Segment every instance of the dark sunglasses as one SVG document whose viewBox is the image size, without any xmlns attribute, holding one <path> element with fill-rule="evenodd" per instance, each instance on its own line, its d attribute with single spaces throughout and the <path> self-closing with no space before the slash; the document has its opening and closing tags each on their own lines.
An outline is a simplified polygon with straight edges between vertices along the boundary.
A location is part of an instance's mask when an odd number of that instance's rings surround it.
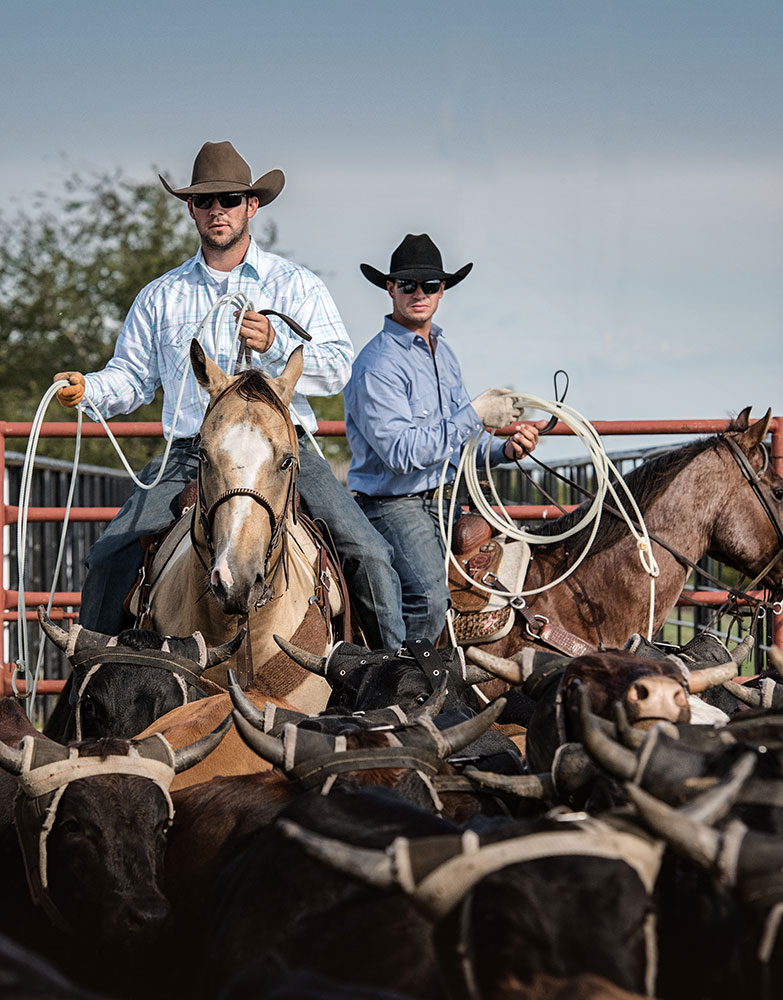
<svg viewBox="0 0 783 1000">
<path fill-rule="evenodd" d="M 205 194 L 193 195 L 191 199 L 193 205 L 196 209 L 203 210 L 211 208 L 214 200 L 217 199 L 221 207 L 225 209 L 237 208 L 242 202 L 246 195 L 242 193 L 221 193 L 219 194 Z"/>
<path fill-rule="evenodd" d="M 442 283 L 440 279 L 430 279 L 419 281 L 411 279 L 396 279 L 396 285 L 399 291 L 406 295 L 414 294 L 419 284 L 426 295 L 436 294 L 440 289 Z"/>
</svg>

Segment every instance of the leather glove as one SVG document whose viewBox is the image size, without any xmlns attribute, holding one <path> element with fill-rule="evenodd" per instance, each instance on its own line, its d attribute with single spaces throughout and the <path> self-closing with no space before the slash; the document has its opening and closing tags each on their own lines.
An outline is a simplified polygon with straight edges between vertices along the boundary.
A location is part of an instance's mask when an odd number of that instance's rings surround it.
<svg viewBox="0 0 783 1000">
<path fill-rule="evenodd" d="M 482 422 L 486 427 L 499 428 L 506 427 L 522 418 L 524 410 L 519 396 L 510 389 L 502 388 L 493 388 L 487 390 L 474 399 L 471 404 Z"/>
<path fill-rule="evenodd" d="M 81 401 L 85 392 L 85 380 L 84 375 L 78 372 L 69 371 L 55 374 L 53 378 L 53 382 L 66 379 L 70 382 L 69 386 L 60 388 L 56 393 L 56 397 L 61 404 L 66 407 L 76 407 Z"/>
</svg>

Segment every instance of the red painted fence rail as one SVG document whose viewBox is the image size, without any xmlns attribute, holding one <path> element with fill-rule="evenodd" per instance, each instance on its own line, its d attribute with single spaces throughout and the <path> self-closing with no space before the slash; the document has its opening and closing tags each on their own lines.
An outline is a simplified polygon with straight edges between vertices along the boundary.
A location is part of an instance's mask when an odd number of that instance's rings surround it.
<svg viewBox="0 0 783 1000">
<path fill-rule="evenodd" d="M 727 430 L 728 421 L 724 419 L 698 419 L 692 420 L 594 421 L 593 426 L 600 436 L 713 434 Z M 162 425 L 158 422 L 123 421 L 110 424 L 115 437 L 163 437 Z M 28 438 L 33 425 L 26 422 L 0 422 L 0 472 L 5 491 L 5 462 L 6 442 L 7 438 Z M 7 624 L 18 619 L 18 591 L 6 590 L 4 576 L 0 581 L 0 618 L 4 631 Z M 774 417 L 771 422 L 771 459 L 777 472 L 783 476 L 783 417 Z M 4 497 L 0 508 L 0 554 L 4 568 L 6 555 L 5 529 L 18 522 L 19 508 Z M 52 616 L 61 620 L 75 617 L 77 612 L 62 610 L 79 607 L 81 597 L 79 592 L 60 592 L 55 594 Z M 508 511 L 513 518 L 524 520 L 558 517 L 561 512 L 554 506 L 509 506 Z M 70 514 L 72 521 L 109 521 L 119 508 L 73 507 Z M 76 437 L 76 422 L 48 422 L 42 424 L 39 436 L 57 438 Z M 29 522 L 63 522 L 65 508 L 37 507 L 28 509 Z M 706 591 L 689 591 L 687 600 L 680 602 L 719 605 L 726 599 L 726 592 Z M 344 422 L 339 421 L 324 421 L 319 424 L 318 436 L 345 436 Z M 0 662 L 0 696 L 10 693 L 11 664 Z M 82 429 L 82 437 L 106 437 L 105 432 L 100 424 L 84 423 Z M 27 609 L 48 601 L 49 593 L 27 592 L 25 597 Z M 38 688 L 40 693 L 58 693 L 62 687 L 63 681 L 42 681 Z M 773 637 L 776 645 L 783 646 L 783 614 L 775 619 Z M 551 433 L 556 436 L 572 436 L 571 430 L 559 422 Z M 37 617 L 34 611 L 27 610 L 26 618 L 32 621 Z"/>
</svg>

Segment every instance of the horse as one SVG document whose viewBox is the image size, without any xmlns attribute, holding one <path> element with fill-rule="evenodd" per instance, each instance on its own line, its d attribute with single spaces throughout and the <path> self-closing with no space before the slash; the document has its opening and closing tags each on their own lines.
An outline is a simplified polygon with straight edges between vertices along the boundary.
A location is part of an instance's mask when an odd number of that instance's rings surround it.
<svg viewBox="0 0 783 1000">
<path fill-rule="evenodd" d="M 692 567 L 706 554 L 756 580 L 756 585 L 780 596 L 783 585 L 783 481 L 771 465 L 764 441 L 772 412 L 750 425 L 750 407 L 746 407 L 722 434 L 696 441 L 645 462 L 625 478 L 649 530 L 660 574 L 656 580 L 653 634 L 659 631 L 677 602 Z M 553 588 L 526 598 L 526 610 L 538 623 L 551 622 L 596 646 L 619 649 L 633 633 L 646 633 L 650 606 L 650 580 L 640 563 L 636 540 L 623 522 L 604 513 L 590 553 L 572 575 Z M 588 528 L 563 541 L 533 545 L 524 591 L 534 590 L 559 577 L 584 549 Z M 524 647 L 543 647 L 527 629 L 528 622 L 518 617 L 505 637 L 480 645 L 482 650 L 507 659 Z M 540 536 L 562 532 L 579 520 L 585 505 L 533 531 Z M 749 480 L 753 477 L 766 500 L 760 498 Z"/>
<path fill-rule="evenodd" d="M 191 346 L 191 363 L 198 382 L 210 397 L 200 432 L 198 488 L 188 531 L 166 562 L 150 593 L 152 627 L 166 634 L 188 634 L 200 630 L 208 645 L 220 645 L 236 633 L 239 624 L 246 619 L 252 666 L 250 683 L 308 713 L 322 710 L 331 692 L 326 681 L 302 669 L 276 647 L 272 634 L 294 639 L 315 652 L 327 653 L 331 647 L 330 615 L 324 606 L 329 601 L 332 615 L 342 610 L 337 586 L 325 587 L 320 550 L 296 510 L 296 478 L 298 467 L 298 438 L 287 408 L 303 368 L 302 347 L 293 351 L 283 372 L 274 379 L 253 368 L 229 377 L 206 356 L 196 340 Z M 236 659 L 244 654 L 242 649 L 231 660 L 204 673 L 205 677 L 225 688 L 227 669 L 238 670 Z"/>
</svg>

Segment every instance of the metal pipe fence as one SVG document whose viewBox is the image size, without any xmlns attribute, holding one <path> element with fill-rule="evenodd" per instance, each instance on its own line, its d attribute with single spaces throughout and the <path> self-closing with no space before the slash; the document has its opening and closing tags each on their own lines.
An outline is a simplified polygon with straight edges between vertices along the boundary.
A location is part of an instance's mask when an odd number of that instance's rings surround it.
<svg viewBox="0 0 783 1000">
<path fill-rule="evenodd" d="M 65 625 L 77 617 L 85 572 L 84 561 L 93 542 L 130 493 L 133 486 L 125 472 L 85 465 L 79 469 L 77 491 L 71 515 L 66 548 L 51 616 Z M 25 581 L 27 618 L 34 621 L 36 605 L 48 602 L 71 473 L 71 463 L 43 458 L 36 461 L 28 520 L 29 532 Z M 6 439 L 27 438 L 32 426 L 24 422 L 0 422 L 0 467 L 4 490 L 0 513 L 0 548 L 3 569 L 0 594 L 3 634 L 2 663 L 0 667 L 0 696 L 10 693 L 11 667 L 18 653 L 18 597 L 16 529 L 23 455 L 6 451 Z M 494 471 L 497 488 L 512 517 L 525 521 L 559 516 L 558 507 L 543 502 L 534 485 L 515 467 L 504 467 Z M 726 597 L 695 580 L 694 589 L 684 594 L 676 617 L 668 623 L 658 638 L 679 646 L 711 621 L 714 606 Z M 562 460 L 551 472 L 530 466 L 531 478 L 564 508 L 579 504 L 584 498 L 576 488 L 563 483 L 555 472 L 591 492 L 594 488 L 592 465 L 586 460 Z M 721 432 L 727 428 L 726 420 L 597 421 L 593 424 L 601 436 L 646 435 L 690 435 Z M 45 653 L 43 694 L 59 691 L 69 666 L 58 650 L 48 647 Z M 118 437 L 162 437 L 160 423 L 117 422 L 111 428 Z M 664 448 L 628 450 L 611 454 L 612 460 L 622 475 Z M 783 646 L 783 617 L 767 615 L 760 631 L 762 649 L 773 642 Z M 771 425 L 771 455 L 777 471 L 783 475 L 783 418 L 775 417 Z M 42 424 L 41 437 L 74 437 L 76 424 L 68 422 Z M 708 558 L 702 561 L 704 568 L 726 582 L 727 589 L 736 583 L 736 574 Z M 319 424 L 319 436 L 344 436 L 344 423 L 331 421 Z M 104 430 L 99 425 L 87 424 L 83 428 L 84 437 L 104 437 Z M 30 628 L 32 667 L 37 654 L 38 630 Z M 728 618 L 712 624 L 713 631 L 729 636 Z M 557 424 L 554 435 L 571 434 L 562 424 Z M 757 650 L 751 669 L 759 668 L 762 661 Z"/>
</svg>

